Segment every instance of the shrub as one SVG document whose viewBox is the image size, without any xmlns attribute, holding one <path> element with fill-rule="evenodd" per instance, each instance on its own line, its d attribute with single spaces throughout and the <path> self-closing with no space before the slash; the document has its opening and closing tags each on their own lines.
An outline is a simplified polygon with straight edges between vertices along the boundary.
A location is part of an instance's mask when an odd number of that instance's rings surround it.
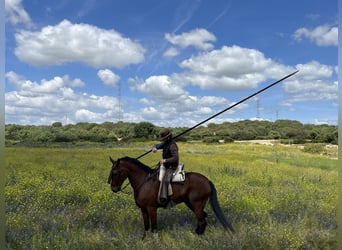
<svg viewBox="0 0 342 250">
<path fill-rule="evenodd" d="M 304 144 L 304 146 L 303 151 L 308 153 L 319 154 L 323 152 L 324 152 L 325 148 L 325 145 L 324 144 L 320 144 L 316 143 L 315 144 L 311 143 L 306 143 L 308 144 Z"/>
</svg>

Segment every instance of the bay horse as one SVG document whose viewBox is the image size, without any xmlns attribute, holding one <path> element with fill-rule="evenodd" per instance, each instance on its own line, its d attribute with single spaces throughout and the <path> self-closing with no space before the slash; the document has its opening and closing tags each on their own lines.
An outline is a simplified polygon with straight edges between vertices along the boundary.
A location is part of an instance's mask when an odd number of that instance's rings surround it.
<svg viewBox="0 0 342 250">
<path fill-rule="evenodd" d="M 111 190 L 116 193 L 120 191 L 123 183 L 127 178 L 134 191 L 134 197 L 136 205 L 141 209 L 144 224 L 145 232 L 149 231 L 151 223 L 151 231 L 155 233 L 157 230 L 157 209 L 162 206 L 158 202 L 158 197 L 159 183 L 156 169 L 153 169 L 145 165 L 136 159 L 128 157 L 119 158 L 116 161 L 109 157 L 112 164 L 112 168 L 107 183 L 111 185 Z M 191 172 L 186 174 L 185 182 L 179 183 L 172 183 L 172 187 L 173 195 L 169 198 L 176 204 L 183 202 L 194 212 L 197 220 L 197 227 L 195 231 L 198 234 L 203 234 L 207 225 L 206 219 L 207 213 L 203 210 L 209 198 L 209 200 L 212 208 L 216 216 L 225 229 L 229 230 L 234 234 L 234 229 L 223 213 L 218 202 L 216 189 L 213 183 L 206 177 L 199 173 Z"/>
</svg>

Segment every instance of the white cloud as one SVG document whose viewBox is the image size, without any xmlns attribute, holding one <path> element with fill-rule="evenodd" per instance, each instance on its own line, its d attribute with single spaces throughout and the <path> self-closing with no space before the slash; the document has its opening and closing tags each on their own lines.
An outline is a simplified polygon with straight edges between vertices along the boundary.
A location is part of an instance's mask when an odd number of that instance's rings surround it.
<svg viewBox="0 0 342 250">
<path fill-rule="evenodd" d="M 142 98 L 138 101 L 142 104 L 145 105 L 152 105 L 155 103 L 153 101 L 147 98 Z"/>
<path fill-rule="evenodd" d="M 84 82 L 78 78 L 71 80 L 68 75 L 61 77 L 54 77 L 53 79 L 49 80 L 42 79 L 40 84 L 32 81 L 23 79 L 21 76 L 12 71 L 6 72 L 6 77 L 9 83 L 15 84 L 20 94 L 24 96 L 37 96 L 43 94 L 52 94 L 57 92 L 61 89 L 64 89 L 66 92 L 69 88 L 64 87 L 68 85 L 72 87 L 80 87 L 84 86 Z"/>
<path fill-rule="evenodd" d="M 140 115 L 143 120 L 148 120 L 148 121 L 168 119 L 168 112 L 162 112 L 159 107 L 159 110 L 157 105 L 156 107 L 153 106 L 148 106 L 150 107 L 145 107 L 140 110 Z"/>
<path fill-rule="evenodd" d="M 43 65 L 57 65 L 69 62 L 81 62 L 97 68 L 106 66 L 111 67 L 122 68 L 128 65 L 141 63 L 144 59 L 145 50 L 140 44 L 122 36 L 122 35 L 114 30 L 104 30 L 92 25 L 84 24 L 73 24 L 67 20 L 65 20 L 54 26 L 45 26 L 41 31 L 35 32 L 27 31 L 23 30 L 15 34 L 17 45 L 15 52 L 16 56 L 21 60 L 27 63 L 38 66 Z"/>
<path fill-rule="evenodd" d="M 165 51 L 163 55 L 165 57 L 173 57 L 178 55 L 179 53 L 179 52 L 175 47 L 171 47 Z"/>
<path fill-rule="evenodd" d="M 318 79 L 331 77 L 334 71 L 334 67 L 322 64 L 316 61 L 311 61 L 311 62 L 304 64 L 300 64 L 296 65 L 296 67 L 299 71 L 298 75 L 302 78 L 306 80 Z"/>
<path fill-rule="evenodd" d="M 184 90 L 182 85 L 177 84 L 177 78 L 173 78 L 173 76 L 154 76 L 150 77 L 144 81 L 140 79 L 131 79 L 132 89 L 139 91 L 150 97 L 149 99 L 145 98 L 141 99 L 140 103 L 147 106 L 144 107 L 137 113 L 135 119 L 140 116 L 140 120 L 148 120 L 152 122 L 157 122 L 163 126 L 168 126 L 177 124 L 177 126 L 188 126 L 194 121 L 199 121 L 209 115 L 213 115 L 216 109 L 222 109 L 227 107 L 231 104 L 226 98 L 217 96 L 196 96 L 190 95 Z M 248 106 L 242 104 L 239 108 L 243 109 Z M 133 115 L 131 114 L 126 114 L 126 118 Z"/>
<path fill-rule="evenodd" d="M 200 98 L 202 97 L 193 98 L 190 96 L 183 96 L 175 102 L 170 100 L 166 101 L 162 103 L 151 106 L 147 106 L 141 109 L 139 113 L 137 113 L 135 118 L 139 117 L 141 121 L 142 120 L 147 120 L 153 122 L 157 122 L 159 125 L 168 127 L 181 126 L 188 126 L 193 123 L 198 122 L 203 119 L 210 115 L 214 114 L 214 105 L 210 106 L 212 103 L 205 102 L 206 97 Z M 224 101 L 226 104 L 227 102 L 225 99 Z"/>
<path fill-rule="evenodd" d="M 80 109 L 75 112 L 75 119 L 81 121 L 83 120 L 88 121 L 96 121 L 100 119 L 102 115 L 85 109 Z"/>
<path fill-rule="evenodd" d="M 199 121 L 233 104 L 224 97 L 214 96 L 191 96 L 184 88 L 189 84 L 198 86 L 204 89 L 227 90 L 241 90 L 255 88 L 264 81 L 271 78 L 277 80 L 295 70 L 293 67 L 280 64 L 264 56 L 259 50 L 243 48 L 238 46 L 223 46 L 221 49 L 205 52 L 181 62 L 180 66 L 187 70 L 183 72 L 171 75 L 151 76 L 145 80 L 139 79 L 130 79 L 131 84 L 133 85 L 132 90 L 136 90 L 145 94 L 151 98 L 152 102 L 145 101 L 146 108 L 143 108 L 139 114 L 144 121 L 144 119 L 157 120 L 159 124 L 163 120 L 167 121 L 180 116 L 187 120 L 185 124 L 190 124 L 191 119 Z M 237 107 L 227 112 L 226 114 L 233 114 L 238 110 L 242 110 L 247 108 L 249 104 L 242 104 Z M 185 121 L 178 121 L 181 125 Z M 164 107 L 168 107 L 166 113 Z"/>
<path fill-rule="evenodd" d="M 31 19 L 29 15 L 25 10 L 22 5 L 22 0 L 5 0 L 5 8 L 6 22 L 8 22 L 12 24 L 12 25 L 16 25 L 22 23 L 29 27 L 33 26 Z"/>
<path fill-rule="evenodd" d="M 6 123 L 12 122 L 26 124 L 50 124 L 54 121 L 62 121 L 67 114 L 69 122 L 89 121 L 90 122 L 102 122 L 116 119 L 119 109 L 118 101 L 115 97 L 90 95 L 86 93 L 75 93 L 72 88 L 68 87 L 69 83 L 82 81 L 80 79 L 70 80 L 68 76 L 62 77 L 55 77 L 49 80 L 44 79 L 39 83 L 27 80 L 11 71 L 6 74 L 7 81 L 16 87 L 16 90 L 5 93 L 5 107 Z"/>
<path fill-rule="evenodd" d="M 322 25 L 312 29 L 304 28 L 300 28 L 296 30 L 293 36 L 295 40 L 300 41 L 304 38 L 307 38 L 315 43 L 316 45 L 321 46 L 337 46 L 338 44 L 338 27 L 334 27 L 327 25 Z"/>
<path fill-rule="evenodd" d="M 142 120 L 146 119 L 155 120 L 167 125 L 167 121 L 172 120 L 178 124 L 182 124 L 185 122 L 178 120 L 180 116 L 187 119 L 187 126 L 191 124 L 190 120 L 199 121 L 233 104 L 223 97 L 205 96 L 191 96 L 185 91 L 184 87 L 188 84 L 196 85 L 204 89 L 231 90 L 247 89 L 256 88 L 259 84 L 268 79 L 279 79 L 292 72 L 298 68 L 299 73 L 287 80 L 282 84 L 286 95 L 282 104 L 288 106 L 290 110 L 294 102 L 337 100 L 337 82 L 329 80 L 335 72 L 335 68 L 331 66 L 326 65 L 313 61 L 303 64 L 299 64 L 294 67 L 287 66 L 276 62 L 269 58 L 266 58 L 259 50 L 243 48 L 238 46 L 229 47 L 225 46 L 220 49 L 200 54 L 183 61 L 180 65 L 188 71 L 167 76 L 152 76 L 144 80 L 136 79 L 134 89 L 146 94 L 157 101 L 152 107 L 150 103 L 145 102 L 146 108 L 142 109 L 140 113 Z M 247 108 L 249 104 L 243 103 L 225 114 L 232 114 L 239 110 L 243 110 Z M 221 117 L 215 121 L 222 121 L 223 117 Z M 168 107 L 166 114 L 163 107 Z"/>
<path fill-rule="evenodd" d="M 55 93 L 59 90 L 64 86 L 65 86 L 65 83 L 61 77 L 55 77 L 47 82 L 44 78 L 40 84 L 33 82 L 32 81 L 23 79 L 23 78 L 12 71 L 11 71 L 7 73 L 6 72 L 6 77 L 10 83 L 12 83 L 17 86 L 18 92 L 19 94 L 23 96 L 39 96 L 43 94 Z"/>
<path fill-rule="evenodd" d="M 12 71 L 6 74 L 7 81 L 15 86 L 17 90 L 6 93 L 5 97 L 6 123 L 33 124 L 50 124 L 55 121 L 72 123 L 81 122 L 95 122 L 99 123 L 107 121 L 116 121 L 119 117 L 119 104 L 116 98 L 108 96 L 99 96 L 91 94 L 74 92 L 72 88 L 68 87 L 73 80 L 68 77 L 55 77 L 51 79 L 38 82 L 27 80 Z M 126 111 L 122 113 L 124 121 L 132 122 L 149 121 L 162 126 L 187 126 L 195 124 L 222 109 L 227 107 L 232 104 L 225 97 L 209 96 L 189 96 L 187 92 L 179 85 L 174 84 L 173 79 L 167 76 L 153 76 L 144 81 L 135 80 L 135 88 L 149 96 L 141 99 L 141 103 L 146 106 L 136 111 Z M 229 113 L 246 108 L 248 106 L 243 104 Z M 125 106 L 127 110 L 130 108 Z"/>
<path fill-rule="evenodd" d="M 68 75 L 66 75 L 63 77 L 63 81 L 65 82 L 72 87 L 81 87 L 85 86 L 85 84 L 81 79 L 77 78 L 76 78 L 72 80 L 70 80 Z"/>
<path fill-rule="evenodd" d="M 228 105 L 229 101 L 226 99 L 222 97 L 212 96 L 184 96 L 180 101 L 178 106 L 176 108 L 178 113 L 189 112 L 188 116 L 189 115 L 195 115 L 212 114 L 213 112 L 213 108 Z"/>
<path fill-rule="evenodd" d="M 330 80 L 333 76 L 334 71 L 334 67 L 322 64 L 315 61 L 313 61 L 306 64 L 299 64 L 295 67 L 299 69 L 299 71 L 296 78 L 293 78 L 283 83 L 283 85 L 285 92 L 288 96 L 288 99 L 282 104 L 290 106 L 295 102 L 316 101 L 336 101 L 338 97 L 338 85 L 336 81 Z"/>
<path fill-rule="evenodd" d="M 185 32 L 179 35 L 173 35 L 169 33 L 165 34 L 165 39 L 169 41 L 171 44 L 176 45 L 182 48 L 187 48 L 185 47 L 193 46 L 201 50 L 210 50 L 214 47 L 213 46 L 212 42 L 216 42 L 216 37 L 211 33 L 204 29 L 195 29 L 189 32 Z"/>
<path fill-rule="evenodd" d="M 180 126 L 192 126 L 200 122 L 226 108 L 234 104 L 222 97 L 210 96 L 187 96 L 183 95 L 176 101 L 168 100 L 160 104 L 161 105 L 156 104 L 152 106 L 143 107 L 134 117 L 133 114 L 127 114 L 126 118 L 142 120 L 147 120 L 151 122 L 157 122 L 159 126 L 171 127 Z M 233 109 L 224 113 L 227 115 L 232 114 L 236 112 L 247 108 L 249 104 L 242 104 Z M 227 117 L 224 118 L 224 114 L 219 117 L 212 120 L 209 122 L 222 122 L 227 120 Z"/>
<path fill-rule="evenodd" d="M 199 86 L 203 89 L 239 90 L 254 88 L 258 86 L 258 84 L 269 78 L 276 79 L 290 72 L 291 68 L 277 63 L 271 59 L 265 57 L 262 52 L 254 49 L 249 49 L 236 46 L 229 47 L 224 45 L 221 49 L 215 50 L 195 56 L 181 62 L 180 66 L 190 70 L 190 71 L 178 76 L 183 77 L 184 81 Z"/>
<path fill-rule="evenodd" d="M 105 69 L 103 70 L 99 70 L 97 74 L 99 78 L 103 81 L 105 85 L 112 87 L 114 87 L 116 83 L 120 80 L 120 77 L 110 70 L 109 69 Z"/>
<path fill-rule="evenodd" d="M 289 97 L 282 102 L 281 105 L 292 107 L 294 103 L 303 102 L 308 102 L 331 101 L 336 101 L 338 97 L 337 87 L 333 85 L 328 81 L 316 81 L 308 82 L 292 81 L 287 84 L 286 88 L 289 89 L 293 88 L 298 90 L 301 89 L 302 91 L 293 92 L 293 90 L 288 92 Z M 297 86 L 300 85 L 300 87 Z"/>
<path fill-rule="evenodd" d="M 284 86 L 285 92 L 292 95 L 290 100 L 295 101 L 311 101 L 332 100 L 337 100 L 338 96 L 338 89 L 336 85 L 328 81 L 317 80 L 307 81 L 302 81 L 299 79 L 294 81 L 287 81 Z"/>
<path fill-rule="evenodd" d="M 187 92 L 182 89 L 181 86 L 177 85 L 176 83 L 172 81 L 172 78 L 166 75 L 162 75 L 158 76 L 152 76 L 148 78 L 144 81 L 142 82 L 137 80 L 135 83 L 134 89 L 144 93 L 150 96 L 159 100 L 174 100 L 184 95 L 187 95 Z"/>
</svg>

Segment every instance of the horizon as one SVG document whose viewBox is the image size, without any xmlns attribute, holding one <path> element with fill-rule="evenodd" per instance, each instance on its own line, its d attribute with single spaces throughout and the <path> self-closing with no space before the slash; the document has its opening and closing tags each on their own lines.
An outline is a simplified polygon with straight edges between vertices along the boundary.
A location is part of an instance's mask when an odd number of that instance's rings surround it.
<svg viewBox="0 0 342 250">
<path fill-rule="evenodd" d="M 94 122 L 83 122 L 63 124 L 63 123 L 59 121 L 56 121 L 50 124 L 17 124 L 11 123 L 5 124 L 5 126 L 9 125 L 22 126 L 52 126 L 56 123 L 60 123 L 62 127 L 63 126 L 67 126 L 69 125 L 76 126 L 79 124 L 86 123 L 91 124 L 102 125 L 106 123 L 113 123 L 114 125 L 120 123 L 127 123 L 138 124 L 142 122 L 146 122 L 150 123 L 156 127 L 175 129 L 182 128 L 190 128 L 190 125 L 189 127 L 185 126 L 175 127 L 165 127 L 153 124 L 153 123 L 146 121 L 135 122 L 123 121 L 105 121 L 100 123 Z M 265 122 L 274 123 L 282 121 L 298 122 L 304 126 L 308 125 L 317 126 L 327 126 L 338 127 L 338 125 L 323 123 L 319 124 L 307 123 L 303 123 L 297 120 L 285 119 L 279 119 L 274 121 L 259 119 L 242 119 L 244 120 L 228 121 L 224 121 L 221 123 L 208 122 L 195 127 L 194 130 L 195 128 L 204 127 L 208 127 L 209 124 L 222 125 L 226 123 L 237 123 L 246 121 L 257 122 Z"/>
</svg>

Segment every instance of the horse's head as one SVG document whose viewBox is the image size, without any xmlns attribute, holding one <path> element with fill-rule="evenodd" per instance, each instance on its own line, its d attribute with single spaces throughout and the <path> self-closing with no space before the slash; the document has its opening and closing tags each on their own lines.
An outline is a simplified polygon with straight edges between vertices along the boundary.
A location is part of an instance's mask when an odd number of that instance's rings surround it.
<svg viewBox="0 0 342 250">
<path fill-rule="evenodd" d="M 108 180 L 108 184 L 112 185 L 111 186 L 111 190 L 114 192 L 117 192 L 121 190 L 121 186 L 124 181 L 127 177 L 127 175 L 122 169 L 120 166 L 120 159 L 119 159 L 116 161 L 109 157 L 112 164 L 112 168 L 109 175 Z"/>
</svg>

